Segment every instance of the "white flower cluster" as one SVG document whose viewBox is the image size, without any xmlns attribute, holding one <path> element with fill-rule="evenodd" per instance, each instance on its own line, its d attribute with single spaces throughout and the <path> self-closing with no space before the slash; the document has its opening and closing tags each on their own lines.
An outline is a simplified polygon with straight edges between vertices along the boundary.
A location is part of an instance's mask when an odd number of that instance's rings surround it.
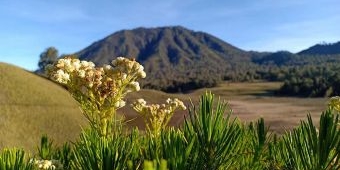
<svg viewBox="0 0 340 170">
<path fill-rule="evenodd" d="M 177 98 L 173 99 L 168 98 L 166 101 L 166 104 L 160 104 L 162 105 L 157 104 L 153 104 L 147 105 L 146 101 L 143 99 L 139 99 L 132 104 L 133 109 L 135 110 L 143 117 L 146 124 L 147 128 L 155 133 L 154 135 L 158 135 L 160 133 L 161 129 L 166 127 L 166 126 L 177 109 L 186 110 L 186 107 L 182 101 L 178 99 Z"/>
<path fill-rule="evenodd" d="M 66 58 L 58 60 L 54 65 L 49 65 L 47 68 L 47 73 L 52 80 L 65 85 L 72 93 L 81 92 L 84 96 L 88 97 L 97 102 L 119 108 L 125 106 L 125 103 L 122 99 L 127 93 L 140 90 L 139 83 L 136 81 L 140 78 L 145 78 L 146 74 L 144 71 L 144 67 L 134 60 L 122 57 L 118 57 L 117 59 L 112 61 L 112 65 L 104 65 L 103 67 L 95 68 L 95 63 L 84 61 L 77 59 Z"/>
<path fill-rule="evenodd" d="M 328 106 L 329 104 L 329 107 L 339 112 L 340 112 L 340 96 L 333 96 L 335 97 L 331 97 Z"/>
<path fill-rule="evenodd" d="M 63 165 L 59 162 L 61 161 L 55 160 L 43 160 L 31 159 L 30 162 L 31 163 L 38 168 L 42 170 L 61 170 L 63 169 Z"/>
<path fill-rule="evenodd" d="M 95 67 L 94 63 L 85 61 L 81 61 L 78 59 L 66 58 L 58 60 L 54 65 L 49 65 L 47 68 L 47 73 L 51 79 L 67 87 L 68 90 L 80 104 L 86 117 L 93 126 L 99 131 L 101 135 L 106 136 L 110 130 L 111 124 L 117 109 L 125 106 L 125 101 L 123 100 L 127 93 L 141 90 L 140 89 L 140 84 L 136 81 L 141 78 L 145 78 L 146 74 L 144 71 L 144 67 L 134 60 L 122 57 L 119 57 L 112 61 L 112 65 L 105 65 L 102 67 Z"/>
<path fill-rule="evenodd" d="M 182 101 L 178 99 L 177 98 L 173 99 L 168 98 L 166 101 L 166 102 L 169 106 L 171 108 L 181 108 L 182 110 L 186 110 L 186 107 Z"/>
</svg>

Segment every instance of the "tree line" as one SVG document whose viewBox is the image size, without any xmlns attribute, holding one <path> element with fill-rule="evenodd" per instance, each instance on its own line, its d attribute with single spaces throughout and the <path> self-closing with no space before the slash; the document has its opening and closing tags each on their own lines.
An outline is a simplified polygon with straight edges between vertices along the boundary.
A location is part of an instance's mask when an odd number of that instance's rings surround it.
<svg viewBox="0 0 340 170">
<path fill-rule="evenodd" d="M 160 90 L 167 92 L 187 92 L 196 89 L 206 87 L 213 87 L 217 85 L 222 81 L 241 82 L 250 82 L 258 80 L 275 81 L 279 81 L 284 82 L 282 86 L 275 94 L 282 96 L 325 97 L 329 96 L 340 95 L 340 74 L 338 74 L 340 69 L 340 55 L 298 55 L 283 51 L 273 53 L 255 53 L 252 57 L 251 61 L 234 60 L 230 60 L 215 67 L 207 67 L 209 61 L 202 60 L 190 65 L 180 65 L 164 68 L 160 66 L 154 66 L 157 71 L 151 71 L 147 72 L 147 78 L 140 83 L 145 88 Z M 55 47 L 50 47 L 41 53 L 37 73 L 42 74 L 46 65 L 54 62 L 59 58 L 67 56 L 78 57 L 74 55 L 59 55 L 58 51 Z"/>
</svg>

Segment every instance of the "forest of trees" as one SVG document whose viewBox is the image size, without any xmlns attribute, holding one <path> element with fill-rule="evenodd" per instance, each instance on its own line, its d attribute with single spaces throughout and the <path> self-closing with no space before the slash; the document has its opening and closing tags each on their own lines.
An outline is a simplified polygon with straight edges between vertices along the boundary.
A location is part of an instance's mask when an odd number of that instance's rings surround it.
<svg viewBox="0 0 340 170">
<path fill-rule="evenodd" d="M 336 63 L 322 63 L 310 65 L 302 66 L 299 68 L 294 67 L 290 69 L 289 68 L 290 72 L 286 73 L 286 77 L 285 77 L 283 86 L 281 88 L 276 94 L 283 95 L 288 95 L 308 97 L 326 97 L 331 96 L 340 95 L 340 76 L 339 72 L 340 68 L 340 63 L 338 62 Z"/>
<path fill-rule="evenodd" d="M 340 76 L 339 72 L 340 68 L 340 55 L 292 55 L 289 60 L 283 60 L 279 58 L 277 59 L 284 61 L 274 64 L 261 65 L 252 77 L 260 77 L 260 79 L 271 81 L 283 81 L 284 83 L 280 89 L 275 93 L 279 95 L 309 97 L 325 97 L 337 95 L 340 95 Z"/>
<path fill-rule="evenodd" d="M 259 53 L 252 55 L 251 61 L 238 61 L 234 59 L 222 63 L 213 67 L 206 67 L 213 61 L 203 60 L 194 63 L 196 64 L 179 65 L 171 67 L 163 67 L 154 63 L 150 63 L 148 68 L 159 71 L 150 71 L 146 79 L 141 82 L 143 87 L 146 88 L 161 90 L 167 92 L 185 92 L 204 87 L 213 87 L 217 85 L 222 81 L 241 82 L 250 82 L 259 80 L 284 82 L 282 86 L 275 94 L 282 96 L 320 97 L 325 97 L 329 96 L 340 95 L 340 74 L 338 74 L 340 69 L 340 55 L 299 55 L 283 51 L 273 53 Z M 45 65 L 55 61 L 58 52 L 54 47 L 49 47 L 40 55 L 39 70 L 43 70 Z M 66 56 L 62 55 L 58 58 Z M 72 57 L 76 57 L 74 54 Z"/>
</svg>

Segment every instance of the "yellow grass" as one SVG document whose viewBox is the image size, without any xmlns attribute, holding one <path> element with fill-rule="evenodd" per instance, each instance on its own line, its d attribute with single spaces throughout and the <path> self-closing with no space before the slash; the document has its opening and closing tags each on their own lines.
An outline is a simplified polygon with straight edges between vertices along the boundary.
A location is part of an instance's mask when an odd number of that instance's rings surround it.
<svg viewBox="0 0 340 170">
<path fill-rule="evenodd" d="M 16 146 L 17 147 L 31 150 L 36 148 L 39 143 L 41 135 L 46 134 L 54 139 L 56 143 L 61 143 L 66 141 L 75 139 L 78 135 L 80 131 L 80 126 L 86 125 L 86 122 L 76 103 L 68 93 L 64 89 L 50 81 L 14 66 L 3 63 L 0 63 L 0 138 L 0 148 Z"/>
</svg>

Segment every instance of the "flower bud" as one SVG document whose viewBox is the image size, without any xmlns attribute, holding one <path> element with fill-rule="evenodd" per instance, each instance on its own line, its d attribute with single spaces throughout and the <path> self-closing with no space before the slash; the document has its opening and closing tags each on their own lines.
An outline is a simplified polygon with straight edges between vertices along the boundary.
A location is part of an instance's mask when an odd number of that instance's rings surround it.
<svg viewBox="0 0 340 170">
<path fill-rule="evenodd" d="M 89 66 L 89 67 L 94 68 L 95 66 L 96 65 L 92 62 L 88 62 Z"/>
<path fill-rule="evenodd" d="M 130 84 L 131 88 L 135 91 L 139 91 L 140 89 L 139 83 L 137 82 L 131 82 Z"/>
<path fill-rule="evenodd" d="M 141 78 L 145 78 L 146 77 L 146 73 L 144 71 L 140 71 L 139 73 L 138 71 L 138 76 Z"/>
<path fill-rule="evenodd" d="M 78 76 L 81 78 L 85 78 L 85 71 L 83 70 L 79 70 L 78 72 Z"/>
<path fill-rule="evenodd" d="M 137 102 L 142 105 L 146 105 L 146 101 L 144 99 L 140 98 L 141 99 L 137 99 Z"/>
<path fill-rule="evenodd" d="M 60 83 L 64 84 L 68 84 L 67 83 L 70 79 L 70 78 L 69 74 L 66 73 L 62 70 L 58 70 L 55 75 L 55 80 Z"/>
<path fill-rule="evenodd" d="M 108 65 L 104 65 L 103 68 L 105 72 L 108 72 L 112 70 L 112 66 Z"/>
<path fill-rule="evenodd" d="M 126 80 L 127 76 L 127 74 L 123 73 L 122 72 L 121 78 L 122 80 Z"/>
<path fill-rule="evenodd" d="M 80 63 L 81 67 L 85 68 L 89 67 L 89 63 L 86 61 L 81 61 Z"/>
<path fill-rule="evenodd" d="M 119 104 L 119 108 L 121 108 L 125 106 L 126 104 L 126 102 L 122 100 L 120 100 Z"/>
<path fill-rule="evenodd" d="M 72 62 L 72 64 L 75 70 L 79 70 L 81 66 L 80 63 L 81 62 L 77 59 L 73 59 Z"/>
<path fill-rule="evenodd" d="M 118 109 L 119 108 L 121 108 L 125 106 L 126 102 L 122 100 L 118 101 L 114 104 L 114 107 Z"/>
</svg>

